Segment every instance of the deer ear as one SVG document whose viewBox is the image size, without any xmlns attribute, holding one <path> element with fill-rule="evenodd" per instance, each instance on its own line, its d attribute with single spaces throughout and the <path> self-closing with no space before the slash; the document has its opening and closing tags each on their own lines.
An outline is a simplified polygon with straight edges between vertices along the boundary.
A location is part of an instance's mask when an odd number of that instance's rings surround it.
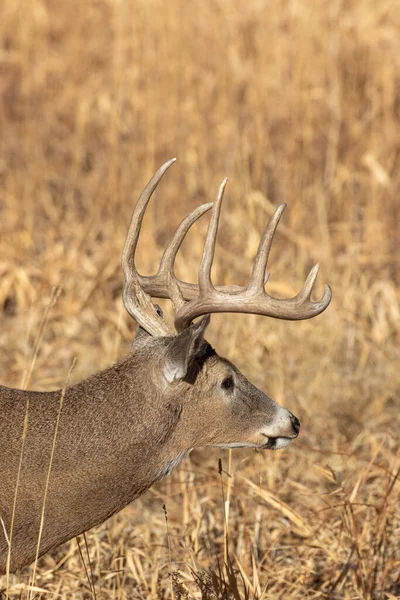
<svg viewBox="0 0 400 600">
<path fill-rule="evenodd" d="M 197 357 L 201 356 L 204 351 L 203 347 L 204 337 L 204 333 L 210 321 L 210 315 L 207 315 L 200 320 L 192 324 L 186 329 L 176 336 L 169 345 L 167 349 L 164 361 L 164 374 L 166 379 L 170 383 L 184 379 L 188 372 L 191 362 Z"/>
</svg>

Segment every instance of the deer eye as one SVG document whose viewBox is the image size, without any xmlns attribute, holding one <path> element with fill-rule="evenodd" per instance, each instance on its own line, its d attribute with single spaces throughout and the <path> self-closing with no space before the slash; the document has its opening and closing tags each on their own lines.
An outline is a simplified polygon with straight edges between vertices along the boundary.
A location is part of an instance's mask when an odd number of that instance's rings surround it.
<svg viewBox="0 0 400 600">
<path fill-rule="evenodd" d="M 225 378 L 221 384 L 222 389 L 227 390 L 229 390 L 233 388 L 234 386 L 234 381 L 232 376 L 228 376 L 230 377 Z"/>
</svg>

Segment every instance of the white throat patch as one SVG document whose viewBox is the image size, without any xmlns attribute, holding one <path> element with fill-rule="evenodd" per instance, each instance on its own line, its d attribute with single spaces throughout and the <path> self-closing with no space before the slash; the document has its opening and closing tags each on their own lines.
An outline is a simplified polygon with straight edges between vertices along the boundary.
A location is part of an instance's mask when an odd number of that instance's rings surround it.
<svg viewBox="0 0 400 600">
<path fill-rule="evenodd" d="M 164 463 L 162 467 L 157 476 L 157 481 L 169 475 L 180 463 L 190 452 L 192 448 L 181 453 Z"/>
</svg>

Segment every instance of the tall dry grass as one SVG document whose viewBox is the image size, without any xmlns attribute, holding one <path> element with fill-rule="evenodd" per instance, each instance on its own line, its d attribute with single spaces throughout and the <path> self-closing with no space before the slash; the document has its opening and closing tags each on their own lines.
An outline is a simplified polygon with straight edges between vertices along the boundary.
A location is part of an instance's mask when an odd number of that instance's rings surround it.
<svg viewBox="0 0 400 600">
<path fill-rule="evenodd" d="M 196 452 L 173 474 L 120 514 L 87 536 L 87 543 L 73 541 L 39 560 L 34 586 L 28 592 L 29 569 L 10 578 L 9 598 L 194 598 L 393 600 L 400 596 L 399 428 L 400 256 L 400 4 L 382 0 L 263 1 L 97 0 L 90 1 L 16 0 L 0 4 L 0 383 L 18 387 L 24 379 L 33 390 L 62 387 L 74 356 L 78 358 L 72 378 L 82 379 L 127 353 L 135 327 L 122 309 L 120 255 L 133 202 L 146 180 L 163 161 L 176 155 L 180 162 L 168 173 L 150 208 L 140 246 L 140 266 L 145 273 L 154 271 L 166 240 L 182 215 L 198 204 L 213 198 L 222 177 L 230 176 L 214 278 L 219 282 L 245 282 L 264 222 L 278 202 L 289 204 L 271 256 L 272 278 L 267 288 L 277 296 L 295 295 L 312 263 L 321 261 L 320 292 L 323 279 L 332 285 L 335 297 L 327 312 L 313 321 L 289 323 L 248 316 L 214 316 L 209 337 L 220 353 L 228 355 L 251 379 L 301 418 L 302 432 L 298 442 L 283 452 L 234 451 L 228 478 L 228 455 L 218 451 Z M 195 281 L 206 223 L 200 223 L 185 245 L 177 267 L 181 276 Z M 28 377 L 41 317 L 56 285 L 63 289 L 50 314 L 32 374 Z M 226 543 L 230 562 L 222 567 Z"/>
</svg>

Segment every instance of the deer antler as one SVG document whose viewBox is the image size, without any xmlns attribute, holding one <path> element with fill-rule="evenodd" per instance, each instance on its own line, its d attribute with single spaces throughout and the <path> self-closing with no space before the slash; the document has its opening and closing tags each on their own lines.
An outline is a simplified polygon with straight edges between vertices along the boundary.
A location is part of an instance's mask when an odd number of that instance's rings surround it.
<svg viewBox="0 0 400 600">
<path fill-rule="evenodd" d="M 122 262 L 125 278 L 125 283 L 123 297 L 125 306 L 133 318 L 152 335 L 172 335 L 172 332 L 151 301 L 149 296 L 172 299 L 175 310 L 175 326 L 178 331 L 185 329 L 193 319 L 201 315 L 220 312 L 235 312 L 257 314 L 291 320 L 299 320 L 314 317 L 327 308 L 331 299 L 331 288 L 326 284 L 323 298 L 315 302 L 310 299 L 319 268 L 318 264 L 311 270 L 300 293 L 292 299 L 276 299 L 267 294 L 264 288 L 269 276 L 266 270 L 268 258 L 274 234 L 286 205 L 280 205 L 270 220 L 261 238 L 253 267 L 249 284 L 245 287 L 233 286 L 214 286 L 210 280 L 222 201 L 227 180 L 223 181 L 219 189 L 216 202 L 200 206 L 187 216 L 181 223 L 165 249 L 157 275 L 143 277 L 136 270 L 134 259 L 143 216 L 151 196 L 165 172 L 176 160 L 172 159 L 161 167 L 151 179 L 141 194 L 134 210 L 123 253 Z M 183 282 L 174 275 L 174 266 L 176 255 L 190 227 L 207 211 L 213 207 L 199 272 L 199 285 Z"/>
<path fill-rule="evenodd" d="M 318 264 L 312 268 L 300 293 L 293 298 L 287 299 L 275 299 L 265 292 L 265 286 L 270 274 L 266 272 L 268 258 L 274 235 L 286 204 L 282 204 L 278 207 L 267 225 L 261 238 L 255 259 L 249 284 L 240 290 L 231 286 L 220 288 L 214 287 L 211 280 L 211 271 L 214 255 L 222 201 L 227 181 L 226 178 L 220 186 L 211 217 L 199 272 L 199 293 L 197 297 L 182 305 L 176 313 L 175 324 L 178 332 L 188 326 L 193 319 L 200 315 L 221 312 L 235 312 L 256 314 L 289 320 L 299 320 L 306 319 L 316 316 L 326 309 L 331 300 L 332 293 L 330 287 L 326 285 L 323 297 L 315 302 L 310 299 L 319 268 Z"/>
</svg>

